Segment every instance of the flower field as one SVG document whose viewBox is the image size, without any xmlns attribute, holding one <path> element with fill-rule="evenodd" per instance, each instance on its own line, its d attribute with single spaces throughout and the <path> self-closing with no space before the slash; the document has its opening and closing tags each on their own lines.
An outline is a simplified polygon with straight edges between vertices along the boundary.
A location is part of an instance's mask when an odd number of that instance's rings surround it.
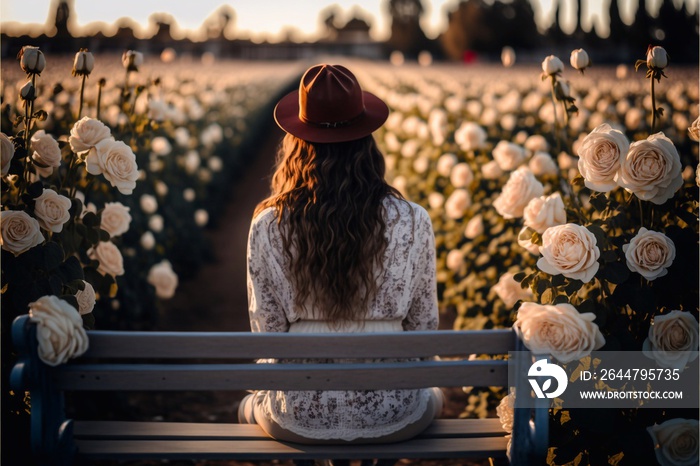
<svg viewBox="0 0 700 466">
<path fill-rule="evenodd" d="M 439 65 L 425 66 L 346 61 L 366 89 L 385 100 L 392 112 L 375 136 L 386 157 L 388 179 L 403 195 L 428 209 L 435 231 L 438 262 L 438 292 L 441 314 L 458 329 L 515 327 L 529 348 L 567 362 L 587 355 L 593 350 L 664 352 L 698 350 L 698 100 L 698 69 L 669 66 L 658 57 L 639 65 L 595 66 L 580 73 L 548 58 L 542 66 Z M 48 364 L 59 364 L 86 347 L 78 314 L 86 328 L 148 329 L 156 325 L 158 302 L 172 297 L 180 280 L 193 279 L 204 262 L 215 255 L 204 237 L 204 228 L 217 226 L 232 185 L 251 158 L 251 143 L 265 136 L 257 121 L 298 78 L 305 67 L 298 63 L 160 61 L 132 55 L 65 58 L 39 57 L 29 48 L 18 65 L 5 64 L 2 71 L 2 323 L 4 336 L 13 318 L 30 310 L 40 323 L 65 330 L 50 336 L 42 354 Z M 653 453 L 665 426 L 697 429 L 697 415 L 649 410 L 596 413 L 552 409 L 551 464 L 628 464 Z M 507 415 L 502 389 L 469 392 L 463 416 Z M 577 51 L 571 62 L 584 69 L 588 57 Z M 664 368 L 690 361 L 656 360 Z M 613 436 L 610 428 L 627 434 Z"/>
</svg>

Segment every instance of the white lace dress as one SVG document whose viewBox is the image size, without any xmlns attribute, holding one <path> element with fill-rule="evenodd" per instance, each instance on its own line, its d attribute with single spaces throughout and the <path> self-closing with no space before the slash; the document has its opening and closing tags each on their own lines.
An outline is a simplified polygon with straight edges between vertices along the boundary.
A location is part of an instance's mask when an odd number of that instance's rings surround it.
<svg viewBox="0 0 700 466">
<path fill-rule="evenodd" d="M 284 251 L 278 225 L 272 209 L 266 209 L 252 220 L 248 244 L 248 291 L 251 328 L 253 332 L 393 332 L 437 329 L 438 323 L 434 235 L 428 212 L 416 204 L 387 197 L 385 201 L 387 248 L 384 255 L 384 266 L 377 295 L 371 303 L 367 320 L 359 325 L 348 325 L 339 330 L 331 328 L 313 309 L 306 315 L 294 305 L 295 292 L 289 274 L 288 259 Z M 260 391 L 255 398 L 263 404 L 262 411 L 281 427 L 307 438 L 350 440 L 384 436 L 400 430 L 421 417 L 428 403 L 429 389 L 412 390 L 348 391 Z"/>
</svg>

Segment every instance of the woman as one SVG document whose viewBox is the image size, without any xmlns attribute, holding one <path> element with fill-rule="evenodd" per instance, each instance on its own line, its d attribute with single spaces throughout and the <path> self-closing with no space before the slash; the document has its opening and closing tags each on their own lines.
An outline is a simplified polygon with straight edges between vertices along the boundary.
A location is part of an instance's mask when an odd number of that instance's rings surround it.
<svg viewBox="0 0 700 466">
<path fill-rule="evenodd" d="M 251 328 L 253 332 L 390 332 L 436 329 L 438 324 L 434 236 L 429 216 L 423 208 L 403 199 L 399 192 L 384 182 L 385 164 L 371 133 L 382 125 L 388 116 L 388 107 L 377 97 L 361 89 L 354 75 L 341 65 L 312 66 L 303 76 L 298 89 L 280 100 L 274 112 L 276 122 L 285 132 L 272 182 L 272 195 L 257 206 L 250 230 L 248 246 L 248 291 Z M 363 443 L 401 441 L 419 434 L 441 412 L 443 400 L 439 389 L 380 391 L 258 391 L 244 398 L 239 409 L 239 422 L 258 423 L 272 438 L 299 443 Z"/>
</svg>

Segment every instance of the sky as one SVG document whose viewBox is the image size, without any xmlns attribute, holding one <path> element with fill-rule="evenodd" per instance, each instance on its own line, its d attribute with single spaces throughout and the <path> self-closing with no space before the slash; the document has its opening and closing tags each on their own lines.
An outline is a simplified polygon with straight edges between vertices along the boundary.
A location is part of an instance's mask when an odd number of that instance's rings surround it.
<svg viewBox="0 0 700 466">
<path fill-rule="evenodd" d="M 169 13 L 178 25 L 176 35 L 188 35 L 194 38 L 194 32 L 225 2 L 236 12 L 235 25 L 236 36 L 256 40 L 277 40 L 291 28 L 293 38 L 299 40 L 315 40 L 323 30 L 319 15 L 321 11 L 336 4 L 342 13 L 341 23 L 356 14 L 370 22 L 372 37 L 377 40 L 383 40 L 389 37 L 390 18 L 387 9 L 388 0 L 349 0 L 345 1 L 319 0 L 192 0 L 73 0 L 75 18 L 79 27 L 98 21 L 111 25 L 120 18 L 129 17 L 142 27 L 144 35 L 152 14 L 164 12 Z M 19 23 L 44 25 L 55 0 L 0 0 L 0 26 L 8 31 Z M 422 26 L 428 37 L 434 38 L 447 28 L 447 12 L 455 8 L 459 0 L 423 0 L 426 12 Z M 599 21 L 598 30 L 608 27 L 600 20 L 603 9 L 607 10 L 610 0 L 583 0 L 584 18 L 583 29 L 590 29 L 592 21 Z M 536 20 L 542 30 L 552 23 L 555 0 L 532 0 Z M 620 0 L 620 7 L 623 20 L 631 21 L 638 0 Z M 564 0 L 563 14 L 572 20 L 575 14 L 575 0 Z M 648 0 L 651 9 L 657 8 L 661 0 Z M 562 25 L 564 30 L 573 28 L 574 23 L 570 21 Z M 699 0 L 686 0 L 690 6 Z"/>
</svg>

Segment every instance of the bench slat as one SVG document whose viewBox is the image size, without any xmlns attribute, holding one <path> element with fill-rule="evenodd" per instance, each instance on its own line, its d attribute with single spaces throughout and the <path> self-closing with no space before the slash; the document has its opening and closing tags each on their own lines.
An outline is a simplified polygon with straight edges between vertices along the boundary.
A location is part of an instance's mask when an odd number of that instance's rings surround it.
<svg viewBox="0 0 700 466">
<path fill-rule="evenodd" d="M 485 438 L 451 439 L 416 439 L 404 442 L 375 445 L 369 444 L 360 446 L 318 445 L 304 445 L 278 442 L 273 440 L 229 441 L 225 440 L 185 441 L 174 442 L 165 440 L 126 440 L 120 441 L 76 439 L 79 452 L 87 458 L 120 460 L 139 459 L 199 459 L 204 460 L 245 459 L 249 460 L 274 458 L 283 459 L 343 458 L 348 459 L 379 458 L 465 458 L 504 457 L 508 439 L 504 437 L 487 437 Z"/>
<path fill-rule="evenodd" d="M 140 440 L 239 440 L 243 439 L 252 440 L 265 440 L 269 438 L 259 425 L 223 423 L 148 422 L 120 421 L 74 421 L 74 432 L 76 438 L 87 439 Z M 452 438 L 500 436 L 505 435 L 499 419 L 495 418 L 485 419 L 438 419 L 416 438 Z"/>
<path fill-rule="evenodd" d="M 107 366 L 96 364 L 69 364 L 55 369 L 55 379 L 58 388 L 63 390 L 92 391 L 118 390 L 135 391 L 229 390 L 267 389 L 288 390 L 348 390 L 467 386 L 508 386 L 508 369 L 506 360 L 462 360 L 458 361 L 429 361 L 394 363 L 356 364 L 195 364 L 184 365 L 174 364 L 115 364 Z"/>
<path fill-rule="evenodd" d="M 515 350 L 515 335 L 509 328 L 487 331 L 459 331 L 449 330 L 362 334 L 353 333 L 311 334 L 228 332 L 140 332 L 88 331 L 90 346 L 84 357 L 111 358 L 219 358 L 236 359 L 274 358 L 312 358 L 321 356 L 331 358 L 391 358 L 428 357 L 436 355 L 502 354 Z"/>
</svg>

